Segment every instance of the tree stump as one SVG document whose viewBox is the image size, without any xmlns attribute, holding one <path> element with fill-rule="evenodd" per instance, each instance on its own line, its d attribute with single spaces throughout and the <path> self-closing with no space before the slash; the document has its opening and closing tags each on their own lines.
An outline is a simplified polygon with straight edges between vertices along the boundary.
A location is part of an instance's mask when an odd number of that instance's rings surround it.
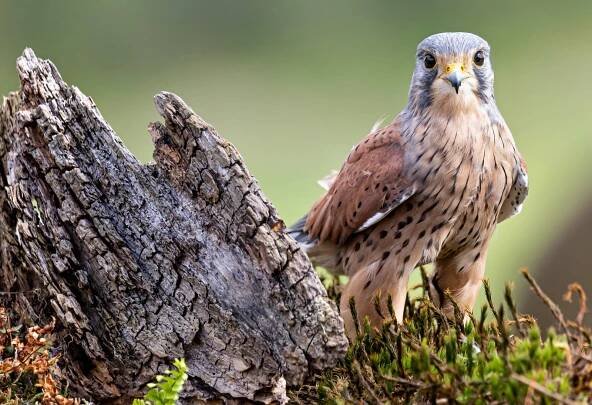
<svg viewBox="0 0 592 405">
<path fill-rule="evenodd" d="M 155 146 L 154 163 L 142 164 L 132 155 L 102 117 L 91 99 L 63 81 L 52 62 L 39 59 L 28 48 L 16 62 L 22 88 L 4 99 L 0 112 L 0 286 L 20 315 L 41 323 L 54 316 L 58 320 L 57 343 L 62 356 L 61 369 L 72 393 L 99 402 L 121 402 L 140 395 L 148 382 L 169 366 L 171 359 L 184 356 L 191 371 L 183 396 L 185 402 L 217 398 L 285 402 L 286 386 L 300 384 L 312 373 L 335 364 L 347 348 L 342 321 L 307 258 L 294 241 L 283 233 L 283 223 L 248 171 L 238 151 L 174 94 L 162 92 L 155 97 L 156 108 L 165 121 L 148 125 Z"/>
</svg>

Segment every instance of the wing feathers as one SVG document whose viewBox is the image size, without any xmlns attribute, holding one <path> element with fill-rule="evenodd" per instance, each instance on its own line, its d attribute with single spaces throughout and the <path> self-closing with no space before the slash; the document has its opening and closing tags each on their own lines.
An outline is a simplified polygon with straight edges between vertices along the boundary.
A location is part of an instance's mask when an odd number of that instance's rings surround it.
<svg viewBox="0 0 592 405">
<path fill-rule="evenodd" d="M 528 194 L 528 177 L 526 164 L 523 158 L 520 157 L 517 168 L 517 172 L 513 181 L 512 187 L 508 196 L 501 207 L 498 217 L 498 223 L 503 221 L 508 218 L 520 213 L 522 209 L 523 203 Z"/>
<path fill-rule="evenodd" d="M 314 205 L 308 217 L 305 228 L 312 238 L 317 238 L 322 242 L 327 240 L 337 243 L 341 243 L 355 232 L 372 226 L 383 218 L 413 193 L 411 183 L 403 176 L 404 152 L 398 125 L 394 123 L 369 135 L 353 149 L 338 174 L 332 181 L 328 193 Z"/>
</svg>

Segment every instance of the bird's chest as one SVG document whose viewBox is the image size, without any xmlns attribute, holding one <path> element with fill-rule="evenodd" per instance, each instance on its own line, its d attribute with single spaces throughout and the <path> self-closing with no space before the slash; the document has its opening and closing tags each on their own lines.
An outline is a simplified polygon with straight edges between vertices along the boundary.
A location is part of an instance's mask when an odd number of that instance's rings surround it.
<svg viewBox="0 0 592 405">
<path fill-rule="evenodd" d="M 471 244 L 475 245 L 487 241 L 495 227 L 501 206 L 510 192 L 513 176 L 514 159 L 506 144 L 490 137 L 488 133 L 483 132 L 480 125 L 476 124 L 457 128 L 449 126 L 444 136 L 427 138 L 423 144 L 418 142 L 415 160 L 416 176 L 424 183 L 417 197 L 419 208 L 423 209 L 424 205 L 430 209 L 430 216 L 433 223 L 435 246 L 455 250 Z"/>
<path fill-rule="evenodd" d="M 505 149 L 499 148 L 489 144 L 485 144 L 473 149 L 473 154 L 467 154 L 458 158 L 458 165 L 452 171 L 452 178 L 448 179 L 442 178 L 443 183 L 450 182 L 454 183 L 454 190 L 450 189 L 449 202 L 445 207 L 450 207 L 448 212 L 444 207 L 444 211 L 448 216 L 448 229 L 443 241 L 444 249 L 456 250 L 470 245 L 476 247 L 489 239 L 496 226 L 500 208 L 510 192 L 514 175 L 512 157 L 506 153 Z"/>
</svg>

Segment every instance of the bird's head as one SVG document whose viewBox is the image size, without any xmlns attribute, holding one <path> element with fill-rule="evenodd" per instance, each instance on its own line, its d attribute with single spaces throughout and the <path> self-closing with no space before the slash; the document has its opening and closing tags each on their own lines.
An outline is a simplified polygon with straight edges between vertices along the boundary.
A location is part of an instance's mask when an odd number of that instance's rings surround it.
<svg viewBox="0 0 592 405">
<path fill-rule="evenodd" d="M 493 80 L 494 76 L 489 56 L 490 48 L 487 42 L 478 36 L 470 33 L 440 33 L 428 37 L 418 44 L 416 58 L 416 64 L 411 85 L 409 98 L 412 105 L 417 108 L 422 109 L 432 106 L 437 106 L 446 110 L 464 110 L 493 101 Z"/>
</svg>

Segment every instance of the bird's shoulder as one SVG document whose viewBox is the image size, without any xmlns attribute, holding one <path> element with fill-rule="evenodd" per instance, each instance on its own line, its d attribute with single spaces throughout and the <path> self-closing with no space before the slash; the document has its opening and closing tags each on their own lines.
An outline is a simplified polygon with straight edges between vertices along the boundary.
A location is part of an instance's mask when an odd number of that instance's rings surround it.
<svg viewBox="0 0 592 405">
<path fill-rule="evenodd" d="M 352 149 L 345 162 L 345 164 L 352 164 L 364 158 L 368 153 L 372 152 L 378 154 L 388 152 L 385 147 L 397 148 L 402 153 L 402 140 L 399 120 L 395 120 L 394 122 L 382 128 L 377 129 L 371 132 L 356 145 Z"/>
<path fill-rule="evenodd" d="M 399 120 L 395 120 L 390 125 L 372 132 L 353 148 L 332 183 L 328 191 L 313 207 L 307 219 L 306 229 L 310 236 L 321 241 L 329 240 L 339 244 L 353 233 L 373 225 L 413 194 L 411 182 L 405 176 L 405 146 L 402 139 Z"/>
</svg>

